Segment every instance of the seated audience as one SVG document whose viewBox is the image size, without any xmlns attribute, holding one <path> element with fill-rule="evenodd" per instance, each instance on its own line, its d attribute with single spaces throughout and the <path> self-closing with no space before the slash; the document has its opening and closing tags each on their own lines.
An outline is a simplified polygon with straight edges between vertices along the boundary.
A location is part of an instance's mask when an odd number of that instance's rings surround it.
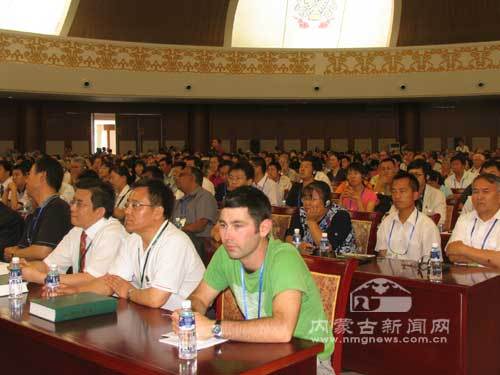
<svg viewBox="0 0 500 375">
<path fill-rule="evenodd" d="M 327 175 L 330 180 L 332 186 L 337 186 L 342 182 L 346 180 L 346 171 L 341 168 L 339 157 L 339 153 L 331 152 L 328 157 L 328 162 L 327 162 L 329 170 Z"/>
<path fill-rule="evenodd" d="M 286 241 L 291 243 L 293 233 L 296 228 L 300 229 L 302 240 L 300 250 L 307 252 L 312 249 L 319 247 L 322 235 L 322 233 L 327 233 L 332 249 L 336 253 L 342 253 L 351 252 L 356 250 L 354 234 L 349 213 L 343 208 L 334 203 L 331 203 L 329 199 L 330 191 L 328 185 L 321 181 L 315 181 L 305 187 L 301 195 L 303 203 L 298 212 L 292 218 L 290 226 L 286 234 Z"/>
<path fill-rule="evenodd" d="M 19 241 L 23 232 L 24 222 L 22 216 L 11 208 L 0 202 L 0 261 L 7 261 L 4 258 L 4 249 L 16 245 Z"/>
<path fill-rule="evenodd" d="M 378 229 L 377 234 L 377 241 L 375 249 L 381 256 L 386 256 L 390 258 L 411 260 L 419 262 L 425 256 L 430 254 L 432 243 L 438 243 L 440 246 L 440 234 L 438 228 L 428 216 L 421 213 L 415 208 L 415 202 L 419 196 L 419 183 L 415 176 L 401 170 L 393 179 L 392 188 L 392 196 L 395 212 L 391 213 L 383 220 Z"/>
<path fill-rule="evenodd" d="M 62 283 L 69 285 L 79 285 L 105 275 L 108 271 L 116 256 L 124 244 L 127 234 L 120 222 L 112 217 L 114 207 L 115 195 L 113 188 L 110 184 L 96 179 L 79 179 L 76 185 L 75 197 L 71 204 L 71 222 L 73 227 L 64 237 L 54 250 L 42 261 L 26 263 L 22 269 L 23 278 L 28 281 L 43 284 L 51 264 L 57 264 L 60 272 L 65 273 L 72 266 L 72 274 L 61 274 L 60 279 Z"/>
<path fill-rule="evenodd" d="M 67 203 L 60 198 L 58 194 L 62 181 L 63 175 L 63 169 L 57 161 L 49 157 L 42 157 L 35 162 L 30 171 L 26 184 L 28 193 L 37 207 L 32 215 L 27 218 L 23 234 L 17 246 L 7 247 L 4 253 L 4 257 L 8 262 L 14 256 L 28 260 L 42 260 L 47 257 L 67 233 L 71 228 L 70 209 Z"/>
<path fill-rule="evenodd" d="M 296 182 L 300 179 L 296 171 L 290 168 L 290 157 L 288 153 L 284 152 L 282 153 L 281 153 L 278 160 L 281 167 L 281 174 L 289 178 L 292 183 Z"/>
<path fill-rule="evenodd" d="M 229 181 L 228 180 L 229 172 L 234 162 L 226 160 L 222 160 L 218 167 L 218 175 L 220 179 L 220 183 L 217 186 L 215 190 L 216 191 L 215 196 L 217 202 L 221 202 L 224 198 L 227 192 L 228 188 Z"/>
<path fill-rule="evenodd" d="M 5 160 L 0 160 L 0 198 L 2 198 L 5 191 L 8 187 L 9 185 L 12 181 L 11 175 L 12 171 L 12 164 Z"/>
<path fill-rule="evenodd" d="M 471 197 L 472 193 L 472 184 L 465 189 L 460 198 L 460 201 L 463 205 L 461 214 L 465 214 L 470 212 L 474 210 L 472 203 Z M 493 159 L 490 159 L 483 164 L 480 170 L 480 174 L 492 174 L 500 176 L 500 162 Z"/>
<path fill-rule="evenodd" d="M 173 213 L 173 218 L 177 220 L 178 217 L 183 224 L 182 229 L 186 232 L 191 233 L 198 237 L 202 237 L 206 238 L 210 237 L 211 230 L 217 219 L 217 203 L 214 197 L 206 190 L 201 187 L 203 175 L 199 169 L 194 167 L 186 166 L 181 172 L 178 177 L 177 182 L 179 189 L 184 193 L 183 197 L 175 202 Z"/>
<path fill-rule="evenodd" d="M 500 223 L 497 222 L 500 220 L 500 177 L 492 174 L 481 174 L 473 181 L 472 202 L 474 209 L 473 211 L 459 217 L 446 248 L 446 252 L 451 261 L 462 261 L 476 263 L 489 267 L 500 268 Z"/>
<path fill-rule="evenodd" d="M 300 164 L 299 173 L 300 182 L 294 182 L 290 190 L 286 199 L 286 205 L 289 206 L 302 207 L 302 201 L 301 196 L 303 188 L 310 184 L 310 183 L 314 182 L 314 176 L 316 173 L 314 166 L 313 159 L 310 157 L 305 157 Z"/>
<path fill-rule="evenodd" d="M 202 339 L 214 336 L 221 337 L 236 341 L 269 343 L 276 342 L 289 342 L 292 337 L 320 340 L 325 343 L 324 351 L 318 355 L 318 374 L 333 374 L 330 359 L 333 349 L 333 339 L 331 330 L 311 332 L 311 321 L 327 321 L 318 289 L 306 265 L 294 247 L 278 240 L 268 240 L 272 227 L 270 202 L 262 192 L 253 187 L 242 187 L 230 193 L 227 198 L 219 220 L 223 245 L 217 250 L 209 265 L 201 283 L 189 297 L 195 314 L 197 335 Z M 233 291 L 240 309 L 245 317 L 245 321 L 215 321 L 203 316 L 218 295 L 228 287 Z M 173 315 L 173 327 L 177 330 L 179 315 L 177 311 Z"/>
<path fill-rule="evenodd" d="M 184 159 L 186 166 L 198 168 L 201 172 L 203 169 L 203 165 L 201 160 L 197 157 L 193 156 L 188 157 Z M 201 187 L 209 192 L 214 196 L 215 194 L 215 187 L 213 183 L 206 177 L 202 175 L 203 179 L 202 182 Z"/>
<path fill-rule="evenodd" d="M 451 158 L 451 168 L 452 174 L 447 177 L 445 181 L 445 185 L 451 189 L 464 189 L 468 187 L 471 183 L 474 178 L 474 175 L 468 171 L 465 170 L 466 161 L 465 160 L 465 156 L 462 154 L 458 154 Z"/>
<path fill-rule="evenodd" d="M 486 160 L 485 155 L 479 152 L 476 152 L 472 157 L 472 166 L 469 171 L 471 173 L 477 177 L 479 174 L 482 166 L 485 162 Z"/>
<path fill-rule="evenodd" d="M 110 176 L 110 182 L 113 187 L 116 194 L 115 206 L 113 214 L 114 217 L 120 220 L 123 220 L 125 215 L 125 206 L 128 198 L 132 190 L 129 185 L 132 179 L 132 177 L 126 167 L 120 166 L 112 169 Z"/>
<path fill-rule="evenodd" d="M 2 202 L 14 210 L 22 210 L 29 211 L 31 208 L 31 199 L 30 199 L 26 189 L 26 180 L 31 168 L 31 163 L 28 161 L 24 161 L 12 167 L 12 182 L 8 184 L 7 188 L 4 191 Z"/>
<path fill-rule="evenodd" d="M 254 169 L 254 186 L 260 190 L 266 195 L 273 206 L 278 206 L 282 204 L 282 199 L 283 197 L 278 184 L 268 176 L 266 163 L 264 159 L 260 157 L 253 157 L 250 162 Z"/>
<path fill-rule="evenodd" d="M 369 187 L 364 183 L 365 169 L 360 163 L 355 162 L 350 165 L 347 171 L 347 182 L 341 194 L 340 199 L 341 205 L 351 211 L 360 211 L 373 212 L 377 201 L 377 196 L 370 187 Z"/>
<path fill-rule="evenodd" d="M 286 197 L 292 185 L 290 179 L 286 176 L 281 174 L 281 165 L 277 162 L 270 162 L 267 168 L 267 174 L 269 178 L 278 184 L 280 191 L 281 197 Z"/>
<path fill-rule="evenodd" d="M 446 199 L 444 195 L 440 190 L 433 187 L 427 183 L 427 176 L 430 171 L 430 165 L 421 159 L 416 159 L 408 165 L 408 172 L 416 177 L 419 183 L 419 197 L 416 204 L 417 209 L 428 216 L 435 214 L 440 214 L 439 224 L 444 224 L 446 220 Z"/>
<path fill-rule="evenodd" d="M 192 243 L 187 236 L 168 220 L 172 213 L 174 198 L 171 190 L 158 180 L 142 180 L 135 184 L 126 206 L 126 217 L 125 224 L 127 231 L 131 233 L 127 238 L 124 247 L 120 250 L 107 275 L 78 286 L 61 285 L 58 292 L 63 295 L 89 291 L 103 295 L 115 295 L 145 306 L 174 310 L 180 308 L 182 303 L 198 285 L 203 276 L 205 268 Z"/>
<path fill-rule="evenodd" d="M 70 168 L 71 184 L 74 185 L 79 177 L 87 168 L 86 162 L 84 158 L 82 157 L 74 157 L 73 159 L 72 157 L 70 164 Z"/>
</svg>

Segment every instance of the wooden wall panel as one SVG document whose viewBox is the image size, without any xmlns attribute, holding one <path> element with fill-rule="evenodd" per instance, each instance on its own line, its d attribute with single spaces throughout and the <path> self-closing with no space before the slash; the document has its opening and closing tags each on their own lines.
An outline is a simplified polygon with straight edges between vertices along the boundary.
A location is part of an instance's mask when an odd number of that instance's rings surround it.
<svg viewBox="0 0 500 375">
<path fill-rule="evenodd" d="M 18 133 L 19 111 L 16 103 L 11 101 L 7 101 L 5 102 L 0 102 L 0 140 L 5 140 L 14 141 L 17 139 Z"/>
<path fill-rule="evenodd" d="M 399 33 L 398 46 L 441 44 L 475 42 L 500 40 L 500 7 L 499 0 L 405 0 L 402 2 L 401 19 Z"/>
<path fill-rule="evenodd" d="M 147 0 L 143 1 L 133 0 L 80 0 L 73 22 L 68 35 L 74 37 L 153 43 L 219 46 L 223 46 L 226 15 L 229 0 Z"/>
</svg>

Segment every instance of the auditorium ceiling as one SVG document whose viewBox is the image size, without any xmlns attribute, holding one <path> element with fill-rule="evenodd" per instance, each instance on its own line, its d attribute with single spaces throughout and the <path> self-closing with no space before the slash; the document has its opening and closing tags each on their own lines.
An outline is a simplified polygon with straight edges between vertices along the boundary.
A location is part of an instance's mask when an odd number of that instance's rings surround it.
<svg viewBox="0 0 500 375">
<path fill-rule="evenodd" d="M 62 34 L 73 37 L 151 43 L 209 46 L 223 46 L 228 21 L 233 19 L 238 0 L 72 0 L 67 22 L 63 28 Z M 405 46 L 477 42 L 500 40 L 500 1 L 493 0 L 394 0 L 400 16 L 398 35 L 394 38 L 396 46 Z M 369 0 L 333 0 L 337 1 L 371 1 Z"/>
</svg>

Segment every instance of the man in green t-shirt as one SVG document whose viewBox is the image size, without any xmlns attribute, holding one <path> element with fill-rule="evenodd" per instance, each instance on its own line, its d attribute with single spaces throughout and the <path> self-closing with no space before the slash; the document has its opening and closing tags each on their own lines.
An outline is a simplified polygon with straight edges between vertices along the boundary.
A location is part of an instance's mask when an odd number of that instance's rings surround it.
<svg viewBox="0 0 500 375">
<path fill-rule="evenodd" d="M 223 245 L 215 252 L 202 281 L 189 298 L 196 313 L 197 334 L 200 339 L 212 336 L 221 337 L 236 341 L 269 343 L 288 342 L 294 337 L 324 342 L 325 346 L 324 351 L 318 355 L 317 374 L 333 374 L 330 360 L 334 344 L 332 331 L 329 327 L 319 292 L 307 267 L 297 250 L 291 245 L 277 240 L 269 239 L 272 228 L 271 206 L 266 196 L 259 190 L 253 187 L 245 186 L 234 190 L 227 195 L 219 220 L 221 238 Z M 228 287 L 232 290 L 240 309 L 245 317 L 246 321 L 215 321 L 208 319 L 204 315 L 217 296 Z M 178 313 L 173 313 L 174 327 L 178 325 Z"/>
</svg>

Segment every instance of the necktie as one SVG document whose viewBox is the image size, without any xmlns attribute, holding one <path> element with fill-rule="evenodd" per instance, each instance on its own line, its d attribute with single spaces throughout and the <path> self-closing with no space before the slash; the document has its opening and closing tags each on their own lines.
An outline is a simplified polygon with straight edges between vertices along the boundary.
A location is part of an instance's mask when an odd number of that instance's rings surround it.
<svg viewBox="0 0 500 375">
<path fill-rule="evenodd" d="M 85 263 L 86 247 L 86 242 L 87 236 L 84 230 L 82 233 L 80 239 L 80 249 L 79 264 L 79 268 L 78 272 L 84 272 Z"/>
</svg>

